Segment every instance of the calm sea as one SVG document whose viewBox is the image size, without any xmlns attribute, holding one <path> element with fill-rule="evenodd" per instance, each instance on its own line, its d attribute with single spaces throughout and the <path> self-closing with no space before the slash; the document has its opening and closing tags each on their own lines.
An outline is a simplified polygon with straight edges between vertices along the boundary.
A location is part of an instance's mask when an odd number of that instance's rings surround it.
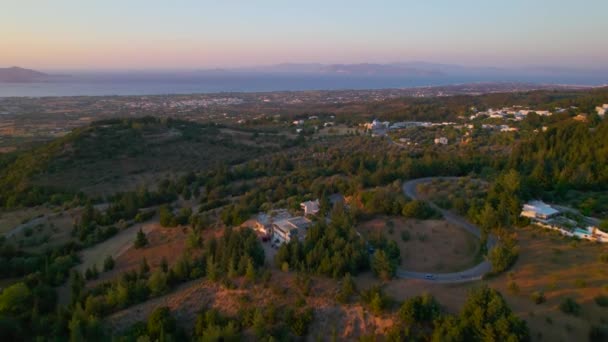
<svg viewBox="0 0 608 342">
<path fill-rule="evenodd" d="M 137 95 L 185 94 L 230 92 L 251 92 L 352 89 L 375 89 L 441 85 L 478 82 L 524 82 L 598 85 L 607 83 L 608 77 L 567 76 L 503 75 L 499 77 L 488 75 L 469 75 L 426 77 L 366 77 L 299 75 L 222 74 L 202 76 L 132 75 L 71 76 L 47 82 L 31 83 L 0 83 L 0 97 L 84 96 Z"/>
</svg>

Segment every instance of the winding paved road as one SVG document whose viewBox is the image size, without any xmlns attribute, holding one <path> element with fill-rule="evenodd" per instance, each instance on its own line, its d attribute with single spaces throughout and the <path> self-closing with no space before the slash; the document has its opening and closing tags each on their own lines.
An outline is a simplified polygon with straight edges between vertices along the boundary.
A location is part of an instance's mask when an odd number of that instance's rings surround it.
<svg viewBox="0 0 608 342">
<path fill-rule="evenodd" d="M 396 271 L 396 275 L 400 278 L 420 279 L 429 281 L 445 283 L 458 283 L 479 280 L 487 273 L 491 270 L 491 265 L 485 258 L 482 262 L 473 267 L 463 271 L 448 273 L 437 273 L 415 272 L 399 269 Z M 453 213 L 443 209 L 428 200 L 427 202 L 431 207 L 441 213 L 446 220 L 451 223 L 459 226 L 480 239 L 481 234 L 480 228 L 470 223 L 463 218 Z M 434 180 L 456 180 L 461 179 L 458 177 L 429 177 L 425 178 L 421 178 L 408 181 L 403 184 L 403 191 L 406 196 L 416 200 L 421 200 L 417 195 L 417 186 L 420 184 L 430 182 Z M 490 235 L 487 242 L 487 247 L 489 251 L 495 245 L 495 238 Z"/>
</svg>

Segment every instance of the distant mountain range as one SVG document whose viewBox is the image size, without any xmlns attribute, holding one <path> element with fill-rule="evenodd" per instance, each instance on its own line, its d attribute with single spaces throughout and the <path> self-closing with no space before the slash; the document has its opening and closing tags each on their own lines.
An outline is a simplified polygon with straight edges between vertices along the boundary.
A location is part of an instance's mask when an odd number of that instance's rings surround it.
<svg viewBox="0 0 608 342">
<path fill-rule="evenodd" d="M 38 71 L 16 67 L 11 67 L 9 68 L 0 68 L 0 82 L 30 82 L 46 80 L 53 76 Z"/>
<path fill-rule="evenodd" d="M 430 63 L 421 61 L 379 64 L 375 63 L 343 64 L 297 63 L 287 63 L 272 65 L 240 68 L 205 70 L 198 70 L 202 73 L 255 73 L 278 74 L 302 74 L 336 76 L 369 77 L 421 78 L 466 77 L 479 78 L 479 80 L 491 80 L 498 81 L 503 79 L 508 80 L 523 76 L 528 78 L 539 77 L 580 77 L 605 75 L 608 82 L 608 70 L 599 70 L 579 68 L 554 67 L 544 66 L 529 66 L 513 68 L 485 67 L 466 66 L 451 64 Z"/>
<path fill-rule="evenodd" d="M 393 63 L 325 64 L 317 63 L 286 63 L 271 65 L 220 69 L 128 70 L 117 70 L 113 71 L 91 70 L 71 71 L 70 75 L 50 74 L 18 67 L 0 68 L 0 83 L 27 83 L 42 82 L 56 85 L 60 82 L 68 87 L 68 83 L 95 84 L 100 87 L 112 83 L 111 90 L 119 83 L 133 82 L 140 86 L 152 85 L 172 89 L 178 84 L 182 86 L 192 84 L 182 91 L 188 92 L 214 91 L 273 91 L 278 90 L 396 88 L 419 86 L 458 84 L 485 82 L 503 82 L 584 85 L 608 85 L 608 69 L 567 68 L 563 67 L 535 66 L 504 68 L 481 66 L 469 66 L 411 61 L 413 62 Z"/>
<path fill-rule="evenodd" d="M 221 71 L 242 72 L 284 73 L 309 74 L 327 75 L 364 76 L 393 76 L 397 77 L 418 76 L 441 76 L 446 74 L 447 69 L 460 68 L 457 66 L 416 62 L 408 63 L 394 63 L 384 64 L 370 63 L 348 64 L 326 64 L 314 63 L 308 64 L 286 63 L 274 65 L 244 68 L 226 69 Z"/>
</svg>

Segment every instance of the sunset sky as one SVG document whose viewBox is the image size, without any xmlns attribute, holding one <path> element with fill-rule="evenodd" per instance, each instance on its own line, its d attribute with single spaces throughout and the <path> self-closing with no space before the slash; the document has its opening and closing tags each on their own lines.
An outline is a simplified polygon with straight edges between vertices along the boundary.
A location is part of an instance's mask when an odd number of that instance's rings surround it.
<svg viewBox="0 0 608 342">
<path fill-rule="evenodd" d="M 543 65 L 588 68 L 608 68 L 608 0 L 561 1 L 557 0 L 461 1 L 446 0 L 416 1 L 239 1 L 235 0 L 195 1 L 106 0 L 100 1 L 64 0 L 43 1 L 27 0 L 4 0 L 0 9 L 0 68 L 14 65 L 45 70 L 76 69 L 177 69 L 249 66 L 288 62 L 295 63 L 319 62 L 324 63 L 396 62 L 417 60 L 468 65 L 501 66 Z"/>
</svg>

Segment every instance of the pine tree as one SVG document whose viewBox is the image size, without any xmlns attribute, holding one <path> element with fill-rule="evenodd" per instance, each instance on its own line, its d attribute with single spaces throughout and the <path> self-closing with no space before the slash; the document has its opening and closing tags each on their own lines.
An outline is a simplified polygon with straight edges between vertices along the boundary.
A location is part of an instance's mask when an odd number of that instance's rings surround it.
<svg viewBox="0 0 608 342">
<path fill-rule="evenodd" d="M 215 281 L 217 280 L 219 275 L 218 272 L 216 263 L 214 261 L 213 257 L 208 257 L 207 259 L 206 266 L 206 270 L 207 276 L 211 281 Z"/>
<path fill-rule="evenodd" d="M 264 317 L 262 310 L 258 307 L 254 312 L 254 313 L 252 321 L 252 326 L 255 333 L 258 338 L 261 338 L 264 334 L 266 330 L 266 325 Z"/>
<path fill-rule="evenodd" d="M 396 270 L 396 267 L 391 261 L 387 255 L 383 250 L 377 250 L 374 254 L 372 262 L 372 269 L 377 276 L 384 280 L 390 280 L 393 276 Z"/>
<path fill-rule="evenodd" d="M 147 262 L 147 259 L 144 257 L 141 262 L 139 272 L 141 277 L 144 277 L 149 273 L 150 269 L 150 268 Z"/>
<path fill-rule="evenodd" d="M 255 281 L 256 275 L 256 270 L 251 258 L 248 258 L 247 263 L 246 271 L 245 275 L 247 280 L 252 281 L 252 282 Z"/>
<path fill-rule="evenodd" d="M 164 273 L 167 273 L 169 269 L 168 262 L 165 256 L 163 256 L 161 260 L 161 265 L 160 263 L 161 268 Z"/>
<path fill-rule="evenodd" d="M 341 287 L 337 296 L 338 301 L 344 303 L 348 302 L 348 301 L 352 295 L 356 292 L 356 286 L 353 279 L 350 275 L 351 274 L 347 273 L 342 280 L 342 282 Z"/>
<path fill-rule="evenodd" d="M 137 233 L 136 239 L 134 243 L 134 247 L 137 248 L 142 248 L 148 244 L 148 241 L 146 235 L 142 230 L 141 227 Z"/>
<path fill-rule="evenodd" d="M 113 269 L 115 265 L 115 262 L 112 256 L 108 255 L 104 261 L 103 270 L 105 272 L 106 272 Z"/>
</svg>

